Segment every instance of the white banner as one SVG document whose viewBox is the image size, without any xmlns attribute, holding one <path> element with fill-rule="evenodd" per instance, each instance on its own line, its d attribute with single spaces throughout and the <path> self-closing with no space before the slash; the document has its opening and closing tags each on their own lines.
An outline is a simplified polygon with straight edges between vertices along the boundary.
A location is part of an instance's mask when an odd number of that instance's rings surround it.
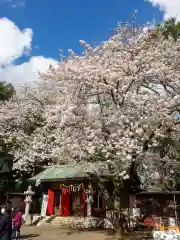
<svg viewBox="0 0 180 240">
<path fill-rule="evenodd" d="M 43 197 L 41 209 L 41 215 L 42 217 L 46 217 L 46 214 L 48 202 L 48 195 L 47 194 L 43 194 Z"/>
</svg>

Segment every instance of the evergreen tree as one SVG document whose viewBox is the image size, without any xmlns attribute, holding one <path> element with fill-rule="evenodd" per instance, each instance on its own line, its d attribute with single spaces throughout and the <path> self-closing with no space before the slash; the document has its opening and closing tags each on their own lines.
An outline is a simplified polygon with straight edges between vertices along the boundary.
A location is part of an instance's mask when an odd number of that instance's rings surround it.
<svg viewBox="0 0 180 240">
<path fill-rule="evenodd" d="M 163 24 L 159 24 L 158 26 L 163 32 L 163 36 L 164 34 L 165 38 L 169 38 L 167 37 L 172 36 L 175 41 L 177 41 L 177 40 L 180 36 L 180 22 L 175 22 L 177 21 L 173 18 L 169 20 L 164 22 Z"/>
<path fill-rule="evenodd" d="M 9 100 L 13 95 L 15 93 L 14 86 L 13 88 L 12 84 L 3 82 L 0 82 L 0 100 L 3 101 Z"/>
</svg>

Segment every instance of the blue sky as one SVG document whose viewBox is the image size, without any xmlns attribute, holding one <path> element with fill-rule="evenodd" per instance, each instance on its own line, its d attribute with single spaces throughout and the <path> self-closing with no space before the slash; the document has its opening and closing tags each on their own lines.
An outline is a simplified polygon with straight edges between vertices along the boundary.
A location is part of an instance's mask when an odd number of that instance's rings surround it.
<svg viewBox="0 0 180 240">
<path fill-rule="evenodd" d="M 90 43 L 99 42 L 109 37 L 118 20 L 119 21 L 130 20 L 134 10 L 138 9 L 139 13 L 138 14 L 137 22 L 141 24 L 154 19 L 158 22 L 162 20 L 162 14 L 158 9 L 153 7 L 149 2 L 144 2 L 144 0 L 88 0 L 90 1 L 78 0 L 75 1 L 71 0 L 27 0 L 24 6 L 17 6 L 17 8 L 13 8 L 8 4 L 1 5 L 0 10 L 0 17 L 6 17 L 13 21 L 20 29 L 29 28 L 33 29 L 32 55 L 42 55 L 46 57 L 51 57 L 59 60 L 59 54 L 58 49 L 63 49 L 67 54 L 67 49 L 71 48 L 80 54 L 81 50 L 79 44 L 79 40 L 82 39 Z"/>
<path fill-rule="evenodd" d="M 91 44 L 98 43 L 109 38 L 112 34 L 114 27 L 116 27 L 118 21 L 131 21 L 134 10 L 138 9 L 137 24 L 143 24 L 154 19 L 157 23 L 161 22 L 164 17 L 173 17 L 180 16 L 180 0 L 102 0 L 91 0 L 87 1 L 79 0 L 14 0 L 0 0 L 0 80 L 11 82 L 15 85 L 21 85 L 27 82 L 37 80 L 39 76 L 38 73 L 47 71 L 49 64 L 56 64 L 60 60 L 59 49 L 63 49 L 65 56 L 69 48 L 80 54 L 82 50 L 79 44 L 79 40 L 84 40 Z M 158 10 L 161 8 L 163 11 Z"/>
</svg>

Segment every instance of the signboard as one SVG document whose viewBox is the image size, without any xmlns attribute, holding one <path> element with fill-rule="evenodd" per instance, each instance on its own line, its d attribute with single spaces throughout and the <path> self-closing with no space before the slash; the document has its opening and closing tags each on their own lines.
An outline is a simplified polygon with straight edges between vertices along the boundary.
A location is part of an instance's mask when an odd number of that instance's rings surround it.
<svg viewBox="0 0 180 240">
<path fill-rule="evenodd" d="M 41 209 L 41 217 L 46 217 L 46 214 L 48 202 L 48 195 L 47 194 L 43 194 L 43 197 Z"/>
</svg>

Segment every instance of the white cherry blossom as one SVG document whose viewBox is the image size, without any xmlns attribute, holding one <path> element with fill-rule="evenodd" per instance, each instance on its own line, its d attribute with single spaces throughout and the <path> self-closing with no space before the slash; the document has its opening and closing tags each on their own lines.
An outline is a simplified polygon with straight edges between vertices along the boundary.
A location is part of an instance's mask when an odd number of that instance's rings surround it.
<svg viewBox="0 0 180 240">
<path fill-rule="evenodd" d="M 119 176 L 119 173 L 126 172 L 133 161 L 136 161 L 138 166 L 152 165 L 160 160 L 160 156 L 151 151 L 157 145 L 159 141 L 167 136 L 176 136 L 180 135 L 179 120 L 176 116 L 180 109 L 180 104 L 178 100 L 180 95 L 180 39 L 175 42 L 171 39 L 165 40 L 155 28 L 144 32 L 143 29 L 135 29 L 135 35 L 128 26 L 123 26 L 116 35 L 95 48 L 81 40 L 81 44 L 85 47 L 83 56 L 77 56 L 71 49 L 69 58 L 61 62 L 55 67 L 51 66 L 48 72 L 41 75 L 41 80 L 34 89 L 27 87 L 21 99 L 15 101 L 15 115 L 11 114 L 16 130 L 12 129 L 8 131 L 7 142 L 14 135 L 19 145 L 14 151 L 16 158 L 14 168 L 26 171 L 39 165 L 43 164 L 66 163 L 83 163 L 91 161 L 89 156 L 102 155 L 102 159 L 96 158 L 97 163 L 100 162 L 110 169 L 112 174 Z M 8 111 L 4 110 L 1 114 L 5 124 Z M 11 107 L 3 108 L 11 111 Z"/>
</svg>

